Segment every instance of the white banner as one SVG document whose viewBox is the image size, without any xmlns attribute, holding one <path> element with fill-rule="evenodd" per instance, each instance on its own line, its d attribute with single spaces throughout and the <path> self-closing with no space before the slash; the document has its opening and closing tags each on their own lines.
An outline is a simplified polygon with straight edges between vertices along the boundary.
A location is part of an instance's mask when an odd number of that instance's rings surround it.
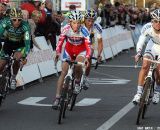
<svg viewBox="0 0 160 130">
<path fill-rule="evenodd" d="M 86 0 L 61 0 L 61 10 L 64 11 L 68 11 L 69 9 L 70 4 L 71 5 L 75 5 L 77 10 L 84 11 L 86 10 Z"/>
</svg>

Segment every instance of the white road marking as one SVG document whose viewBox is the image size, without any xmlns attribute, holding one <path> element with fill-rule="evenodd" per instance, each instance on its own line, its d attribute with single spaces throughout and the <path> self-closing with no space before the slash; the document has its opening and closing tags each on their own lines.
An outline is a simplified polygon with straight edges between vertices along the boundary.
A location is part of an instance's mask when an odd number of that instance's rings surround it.
<svg viewBox="0 0 160 130">
<path fill-rule="evenodd" d="M 95 104 L 101 100 L 102 99 L 94 98 L 84 98 L 84 99 L 77 103 L 76 102 L 76 106 L 90 106 Z"/>
<path fill-rule="evenodd" d="M 92 84 L 126 84 L 131 80 L 123 79 L 116 79 L 102 78 L 89 78 L 89 82 Z"/>
<path fill-rule="evenodd" d="M 134 106 L 132 102 L 131 102 L 124 107 L 118 112 L 114 115 L 108 120 L 98 128 L 95 130 L 108 130 L 116 123 L 124 116 L 133 108 L 134 108 Z"/>
<path fill-rule="evenodd" d="M 45 99 L 47 97 L 31 97 L 27 98 L 17 103 L 20 104 L 24 105 L 39 106 L 52 106 L 52 104 L 43 104 L 37 103 Z M 81 102 L 76 103 L 76 106 L 90 106 L 95 104 L 102 99 L 96 98 L 85 98 L 80 101 Z"/>
<path fill-rule="evenodd" d="M 97 65 L 100 67 L 104 67 L 117 68 L 141 68 L 141 66 L 137 66 L 133 65 L 135 66 L 131 65 Z"/>
<path fill-rule="evenodd" d="M 31 97 L 27 98 L 17 103 L 24 105 L 28 105 L 37 106 L 51 106 L 51 104 L 44 104 L 36 103 L 43 100 L 47 97 Z"/>
</svg>

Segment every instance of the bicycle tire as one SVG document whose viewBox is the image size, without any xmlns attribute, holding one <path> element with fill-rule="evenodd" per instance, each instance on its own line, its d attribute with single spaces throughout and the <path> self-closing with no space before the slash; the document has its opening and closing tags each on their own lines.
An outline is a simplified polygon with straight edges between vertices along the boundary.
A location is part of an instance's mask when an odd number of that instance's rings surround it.
<svg viewBox="0 0 160 130">
<path fill-rule="evenodd" d="M 70 77 L 69 76 L 67 77 L 66 78 L 64 82 L 64 85 L 61 92 L 61 96 L 60 100 L 59 109 L 58 124 L 62 124 L 61 123 L 62 116 L 64 119 L 65 115 L 65 112 L 67 108 L 67 103 L 66 105 L 67 101 L 66 100 L 68 88 L 69 86 Z"/>
<path fill-rule="evenodd" d="M 144 110 L 148 109 L 143 107 L 147 107 L 145 105 L 146 101 L 146 97 L 148 93 L 148 89 L 151 85 L 151 81 L 152 83 L 151 78 L 147 78 L 144 85 L 144 88 L 142 96 L 140 100 L 139 108 L 137 117 L 136 124 L 139 125 L 140 123 L 140 119 L 142 115 L 142 112 L 144 114 L 147 112 Z"/>
<path fill-rule="evenodd" d="M 58 122 L 58 124 L 61 124 L 61 121 L 64 109 L 64 99 L 61 99 L 60 103 L 59 106 L 60 104 L 59 109 Z"/>
<path fill-rule="evenodd" d="M 149 84 L 150 84 L 149 88 L 150 87 L 149 97 L 148 102 L 144 105 L 142 113 L 142 119 L 146 118 L 145 117 L 145 115 L 147 111 L 148 107 L 150 103 L 150 99 L 152 99 L 153 92 L 154 86 L 154 82 L 151 81 Z"/>
<path fill-rule="evenodd" d="M 77 98 L 77 94 L 73 93 L 71 99 L 70 103 L 71 105 L 69 110 L 72 111 L 74 106 L 75 106 L 76 98 Z"/>
<path fill-rule="evenodd" d="M 2 73 L 2 77 L 0 79 L 0 94 L 1 92 L 0 101 L 0 107 L 1 105 L 3 100 L 6 96 L 6 91 L 5 91 L 8 84 L 6 79 L 4 75 Z"/>
</svg>

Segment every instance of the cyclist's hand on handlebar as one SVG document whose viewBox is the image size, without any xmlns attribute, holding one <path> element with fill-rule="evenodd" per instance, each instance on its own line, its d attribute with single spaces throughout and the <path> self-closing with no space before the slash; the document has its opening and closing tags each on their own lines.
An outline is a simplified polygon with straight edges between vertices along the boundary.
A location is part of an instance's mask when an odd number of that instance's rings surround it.
<svg viewBox="0 0 160 130">
<path fill-rule="evenodd" d="M 97 61 L 99 64 L 102 60 L 102 56 L 97 56 Z"/>
<path fill-rule="evenodd" d="M 138 52 L 135 56 L 135 62 L 137 63 L 141 57 L 141 54 L 139 53 Z"/>
<path fill-rule="evenodd" d="M 90 64 L 89 59 L 90 58 L 86 58 L 85 61 L 86 67 L 89 67 Z"/>
<path fill-rule="evenodd" d="M 59 59 L 60 55 L 61 54 L 56 53 L 56 56 L 54 58 L 55 63 L 57 63 Z"/>
<path fill-rule="evenodd" d="M 21 61 L 23 65 L 27 64 L 27 59 L 25 58 L 26 59 L 22 59 L 22 61 Z"/>
</svg>

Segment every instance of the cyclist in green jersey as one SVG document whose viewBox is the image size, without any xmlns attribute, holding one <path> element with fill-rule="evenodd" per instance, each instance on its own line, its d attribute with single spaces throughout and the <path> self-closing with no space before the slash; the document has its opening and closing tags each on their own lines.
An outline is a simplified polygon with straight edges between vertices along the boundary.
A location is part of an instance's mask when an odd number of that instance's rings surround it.
<svg viewBox="0 0 160 130">
<path fill-rule="evenodd" d="M 31 42 L 30 33 L 30 28 L 28 23 L 24 21 L 23 22 L 22 16 L 23 18 L 22 12 L 20 9 L 12 8 L 10 12 L 10 17 L 5 18 L 1 21 L 0 26 L 0 39 L 3 35 L 5 37 L 4 44 L 0 51 L 0 74 L 1 74 L 3 70 L 5 65 L 6 65 L 6 61 L 5 57 L 10 56 L 15 50 L 13 58 L 14 57 L 16 59 L 13 65 L 13 74 L 11 78 L 11 88 L 14 89 L 16 88 L 16 76 L 18 72 L 20 65 L 19 59 L 26 58 L 26 57 L 30 50 L 30 40 Z"/>
</svg>

